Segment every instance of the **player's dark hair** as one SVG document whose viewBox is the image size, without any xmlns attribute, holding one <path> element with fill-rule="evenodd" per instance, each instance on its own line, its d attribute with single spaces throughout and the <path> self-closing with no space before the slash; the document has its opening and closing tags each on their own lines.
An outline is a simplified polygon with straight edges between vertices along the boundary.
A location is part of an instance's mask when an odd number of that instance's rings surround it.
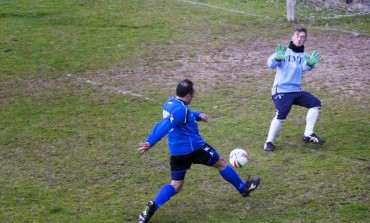
<svg viewBox="0 0 370 223">
<path fill-rule="evenodd" d="M 295 27 L 294 30 L 294 32 L 304 32 L 307 36 L 307 29 L 303 27 Z"/>
<path fill-rule="evenodd" d="M 180 97 L 183 97 L 187 95 L 188 94 L 193 94 L 194 91 L 193 84 L 194 86 L 193 82 L 187 79 L 183 79 L 185 80 L 180 81 L 177 86 L 176 91 L 176 95 Z"/>
</svg>

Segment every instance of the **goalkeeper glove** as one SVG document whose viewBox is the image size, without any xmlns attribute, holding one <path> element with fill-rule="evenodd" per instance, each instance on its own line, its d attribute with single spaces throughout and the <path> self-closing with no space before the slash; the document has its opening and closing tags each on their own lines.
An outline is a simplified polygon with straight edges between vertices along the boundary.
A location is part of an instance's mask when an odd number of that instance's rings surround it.
<svg viewBox="0 0 370 223">
<path fill-rule="evenodd" d="M 288 56 L 286 55 L 285 54 L 285 53 L 287 49 L 287 48 L 279 44 L 278 44 L 275 49 L 275 60 L 281 62 L 279 61 L 286 60 L 284 59 Z"/>
<path fill-rule="evenodd" d="M 320 62 L 321 57 L 319 52 L 315 50 L 310 57 L 308 54 L 304 54 L 304 56 L 307 61 L 307 65 L 311 66 L 311 67 L 315 65 L 316 63 Z"/>
</svg>

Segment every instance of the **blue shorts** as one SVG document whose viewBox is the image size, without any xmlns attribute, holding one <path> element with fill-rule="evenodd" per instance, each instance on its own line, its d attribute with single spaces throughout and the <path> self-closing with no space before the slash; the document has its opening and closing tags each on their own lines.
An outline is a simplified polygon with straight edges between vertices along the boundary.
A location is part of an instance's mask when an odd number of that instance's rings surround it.
<svg viewBox="0 0 370 223">
<path fill-rule="evenodd" d="M 307 92 L 303 91 L 299 91 L 301 92 L 282 93 L 278 93 L 272 96 L 272 100 L 274 101 L 275 107 L 277 114 L 277 119 L 281 120 L 285 120 L 290 111 L 292 107 L 292 105 L 296 105 L 308 108 L 312 108 L 317 107 L 321 108 L 321 101 L 311 94 Z"/>
<path fill-rule="evenodd" d="M 187 171 L 188 170 L 189 170 L 192 164 L 202 164 L 208 166 L 212 166 L 218 161 L 220 157 L 216 150 L 207 144 L 205 144 L 202 148 L 198 149 L 187 155 L 173 156 L 170 157 L 171 175 L 172 180 L 183 180 Z"/>
</svg>

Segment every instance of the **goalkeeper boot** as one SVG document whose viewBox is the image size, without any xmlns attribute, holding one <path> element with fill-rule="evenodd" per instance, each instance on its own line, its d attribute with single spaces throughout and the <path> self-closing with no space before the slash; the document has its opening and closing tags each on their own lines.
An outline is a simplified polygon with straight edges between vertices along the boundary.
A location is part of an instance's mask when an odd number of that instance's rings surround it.
<svg viewBox="0 0 370 223">
<path fill-rule="evenodd" d="M 302 141 L 306 143 L 312 143 L 322 145 L 326 142 L 326 140 L 319 137 L 314 133 L 308 136 L 303 135 L 302 137 Z"/>
<path fill-rule="evenodd" d="M 254 180 L 248 180 L 250 179 L 250 175 L 245 183 L 247 187 L 245 192 L 243 192 L 241 193 L 243 197 L 245 197 L 249 196 L 250 193 L 256 189 L 257 189 L 257 188 L 260 183 L 260 179 L 259 177 L 252 179 Z"/>
<path fill-rule="evenodd" d="M 275 149 L 275 145 L 271 142 L 267 142 L 264 144 L 264 148 L 262 148 L 266 151 L 273 151 Z"/>
<path fill-rule="evenodd" d="M 139 223 L 147 223 L 149 220 L 153 215 L 155 211 L 155 203 L 153 201 L 149 201 L 146 206 L 144 211 L 139 215 Z"/>
</svg>

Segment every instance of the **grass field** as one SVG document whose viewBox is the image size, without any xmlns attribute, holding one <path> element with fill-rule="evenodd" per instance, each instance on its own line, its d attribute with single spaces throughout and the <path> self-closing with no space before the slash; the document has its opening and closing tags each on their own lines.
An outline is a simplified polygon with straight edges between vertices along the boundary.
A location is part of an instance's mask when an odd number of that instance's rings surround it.
<svg viewBox="0 0 370 223">
<path fill-rule="evenodd" d="M 161 119 L 161 105 L 172 94 L 178 81 L 190 77 L 195 83 L 198 91 L 191 107 L 209 114 L 210 122 L 199 124 L 203 137 L 225 157 L 234 148 L 245 148 L 251 157 L 248 166 L 237 170 L 241 176 L 260 176 L 262 180 L 259 188 L 248 198 L 244 199 L 211 168 L 196 165 L 188 172 L 184 189 L 151 218 L 153 223 L 215 222 L 219 223 L 270 222 L 369 222 L 370 216 L 370 140 L 370 15 L 363 15 L 327 20 L 298 19 L 296 23 L 285 22 L 285 1 L 230 1 L 213 0 L 201 1 L 171 0 L 67 0 L 61 1 L 39 0 L 1 0 L 0 8 L 0 222 L 135 222 L 148 200 L 153 199 L 159 189 L 170 181 L 166 139 L 142 156 L 137 153 L 138 143 L 145 140 L 154 124 Z M 306 109 L 294 107 L 275 142 L 277 150 L 270 154 L 261 150 L 274 112 L 270 91 L 275 72 L 266 68 L 267 59 L 278 43 L 287 44 L 294 26 L 306 26 L 310 32 L 306 48 L 309 53 L 316 49 L 322 53 L 322 61 L 304 79 L 304 88 L 316 95 L 324 102 L 315 131 L 328 141 L 322 146 L 303 144 L 300 139 L 304 129 Z"/>
</svg>

